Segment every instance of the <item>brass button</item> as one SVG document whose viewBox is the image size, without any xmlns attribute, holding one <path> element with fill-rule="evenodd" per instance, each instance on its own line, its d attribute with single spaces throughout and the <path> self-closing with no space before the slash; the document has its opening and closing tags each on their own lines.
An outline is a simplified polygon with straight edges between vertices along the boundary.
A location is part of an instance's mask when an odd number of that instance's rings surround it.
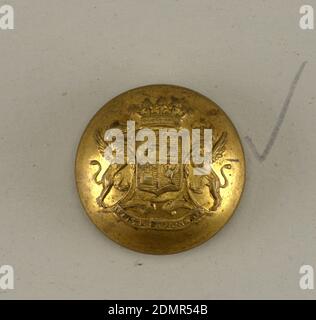
<svg viewBox="0 0 316 320">
<path fill-rule="evenodd" d="M 137 251 L 154 254 L 171 254 L 192 248 L 206 241 L 225 225 L 237 206 L 244 186 L 245 174 L 245 161 L 242 147 L 237 131 L 228 117 L 216 104 L 204 96 L 186 88 L 169 85 L 150 85 L 128 91 L 114 98 L 101 108 L 88 125 L 82 137 L 78 148 L 76 162 L 76 181 L 79 194 L 83 205 L 92 222 L 111 239 L 124 246 Z"/>
</svg>

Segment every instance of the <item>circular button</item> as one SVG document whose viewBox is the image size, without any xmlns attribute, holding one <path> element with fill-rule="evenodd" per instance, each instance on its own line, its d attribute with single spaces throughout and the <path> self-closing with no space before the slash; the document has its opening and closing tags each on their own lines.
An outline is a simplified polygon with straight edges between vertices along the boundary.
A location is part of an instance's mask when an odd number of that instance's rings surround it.
<svg viewBox="0 0 316 320">
<path fill-rule="evenodd" d="M 78 148 L 76 162 L 76 182 L 82 204 L 93 223 L 111 239 L 128 248 L 145 253 L 158 254 L 171 254 L 192 248 L 208 240 L 228 222 L 238 204 L 244 186 L 245 174 L 245 162 L 242 146 L 237 132 L 233 124 L 220 107 L 203 95 L 186 88 L 170 85 L 151 85 L 134 89 L 117 96 L 100 109 L 90 122 L 83 134 Z"/>
</svg>

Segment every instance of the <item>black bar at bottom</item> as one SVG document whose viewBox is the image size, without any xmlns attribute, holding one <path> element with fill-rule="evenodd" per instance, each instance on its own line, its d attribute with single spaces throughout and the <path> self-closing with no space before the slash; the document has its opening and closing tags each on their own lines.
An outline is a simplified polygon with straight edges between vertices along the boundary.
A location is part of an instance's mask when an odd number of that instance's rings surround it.
<svg viewBox="0 0 316 320">
<path fill-rule="evenodd" d="M 258 315 L 266 317 L 285 316 L 288 312 L 293 316 L 301 317 L 309 311 L 313 314 L 316 306 L 315 301 L 238 301 L 234 300 L 228 301 L 188 300 L 119 300 L 64 300 L 60 301 L 54 300 L 50 301 L 46 300 L 30 300 L 26 301 L 22 300 L 12 300 L 10 301 L 0 301 L 0 319 L 10 319 L 5 316 L 16 319 L 34 318 L 42 319 L 47 317 L 59 319 L 63 319 L 67 317 L 77 317 L 91 319 L 162 319 L 166 318 L 175 319 L 179 318 L 184 319 L 210 319 L 216 317 L 224 318 L 228 316 L 256 319 Z"/>
</svg>

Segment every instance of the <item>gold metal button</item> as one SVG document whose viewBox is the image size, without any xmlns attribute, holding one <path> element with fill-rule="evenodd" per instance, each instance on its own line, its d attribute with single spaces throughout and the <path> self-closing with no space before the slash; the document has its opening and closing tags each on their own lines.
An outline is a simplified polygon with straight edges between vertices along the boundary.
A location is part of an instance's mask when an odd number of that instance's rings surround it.
<svg viewBox="0 0 316 320">
<path fill-rule="evenodd" d="M 137 251 L 154 254 L 171 254 L 192 248 L 206 241 L 225 225 L 237 206 L 244 186 L 245 174 L 245 163 L 243 151 L 237 131 L 228 117 L 216 104 L 204 96 L 186 88 L 169 85 L 150 85 L 128 91 L 112 99 L 93 117 L 82 136 L 77 152 L 76 165 L 76 182 L 81 201 L 92 222 L 111 239 L 124 246 Z"/>
</svg>

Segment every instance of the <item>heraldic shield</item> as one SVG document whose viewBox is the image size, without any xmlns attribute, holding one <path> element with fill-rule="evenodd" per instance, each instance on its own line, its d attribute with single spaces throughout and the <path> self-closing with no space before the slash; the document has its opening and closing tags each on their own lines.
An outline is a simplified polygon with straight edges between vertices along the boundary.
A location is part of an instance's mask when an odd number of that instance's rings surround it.
<svg viewBox="0 0 316 320">
<path fill-rule="evenodd" d="M 137 165 L 136 171 L 137 181 L 137 188 L 143 191 L 151 192 L 159 196 L 160 195 L 166 192 L 174 191 L 178 191 L 181 189 L 181 185 L 183 181 L 183 166 L 180 164 L 168 164 L 164 167 L 157 165 L 153 165 L 147 164 L 145 165 Z"/>
</svg>

